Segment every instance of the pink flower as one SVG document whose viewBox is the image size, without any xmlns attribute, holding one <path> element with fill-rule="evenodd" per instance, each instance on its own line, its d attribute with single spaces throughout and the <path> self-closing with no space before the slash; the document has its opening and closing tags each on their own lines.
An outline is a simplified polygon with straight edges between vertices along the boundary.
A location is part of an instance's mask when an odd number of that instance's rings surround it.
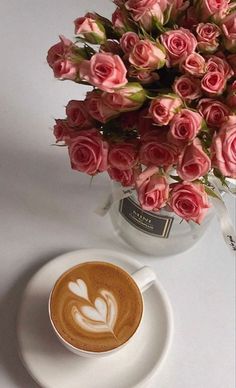
<svg viewBox="0 0 236 388">
<path fill-rule="evenodd" d="M 69 147 L 69 153 L 71 164 L 72 169 L 84 172 L 90 175 L 94 175 L 98 173 L 107 170 L 108 143 L 103 140 L 100 132 L 96 129 L 91 129 L 84 131 L 80 131 L 78 136 L 70 142 Z"/>
<path fill-rule="evenodd" d="M 177 147 L 169 142 L 165 135 L 160 135 L 160 132 L 154 130 L 149 133 L 147 132 L 142 138 L 142 143 L 139 154 L 140 162 L 146 166 L 155 165 L 155 166 L 168 168 L 176 163 L 177 157 L 178 152 Z"/>
<path fill-rule="evenodd" d="M 202 99 L 200 100 L 197 108 L 199 112 L 204 118 L 207 124 L 211 127 L 220 127 L 227 119 L 230 114 L 230 110 L 226 105 L 221 102 L 217 100 L 206 98 L 207 99 Z"/>
<path fill-rule="evenodd" d="M 129 24 L 126 16 L 124 12 L 119 8 L 117 8 L 112 15 L 112 22 L 113 26 L 118 33 L 121 34 L 121 35 L 129 30 Z"/>
<path fill-rule="evenodd" d="M 149 112 L 154 122 L 159 125 L 168 125 L 171 120 L 180 107 L 181 107 L 182 103 L 181 99 L 179 97 L 170 95 L 165 95 L 167 96 L 161 96 L 156 98 L 152 100 L 149 110 Z"/>
<path fill-rule="evenodd" d="M 134 186 L 136 180 L 139 172 L 140 172 L 140 169 L 138 168 L 133 168 L 126 170 L 120 170 L 116 168 L 112 167 L 110 168 L 108 168 L 108 173 L 111 179 L 121 183 L 121 185 L 125 187 L 129 187 Z"/>
<path fill-rule="evenodd" d="M 130 32 L 130 31 L 123 34 L 120 40 L 120 45 L 123 51 L 127 54 L 129 54 L 133 49 L 136 43 L 140 40 L 138 36 L 135 32 Z"/>
<path fill-rule="evenodd" d="M 90 17 L 86 16 L 77 18 L 74 22 L 75 26 L 75 34 L 78 35 L 83 35 L 86 40 L 90 43 L 95 44 L 99 44 L 103 43 L 106 39 L 105 29 L 104 29 L 103 25 L 90 15 Z"/>
<path fill-rule="evenodd" d="M 181 69 L 185 71 L 187 73 L 194 76 L 198 77 L 202 77 L 202 76 L 205 72 L 205 60 L 200 54 L 196 53 L 192 53 L 187 57 L 181 66 Z"/>
<path fill-rule="evenodd" d="M 169 203 L 170 206 L 176 214 L 187 221 L 193 221 L 199 224 L 202 222 L 210 206 L 208 201 L 208 197 L 202 184 L 198 183 L 193 184 L 188 182 L 173 184 L 172 187 Z"/>
<path fill-rule="evenodd" d="M 159 48 L 157 44 L 155 44 L 148 40 L 139 40 L 141 41 L 137 42 L 129 56 L 129 62 L 136 67 L 142 69 L 158 69 L 164 66 L 165 62 L 165 55 L 163 51 Z"/>
<path fill-rule="evenodd" d="M 187 109 L 182 109 L 179 113 L 175 115 L 171 122 L 170 126 L 169 139 L 175 142 L 179 143 L 192 141 L 196 137 L 198 133 L 201 129 L 203 124 L 203 120 L 200 114 L 194 111 Z"/>
<path fill-rule="evenodd" d="M 73 46 L 73 42 L 61 35 L 58 37 L 60 38 L 60 42 L 52 46 L 49 50 L 47 56 L 47 61 L 50 67 L 53 68 L 54 63 L 59 60 L 65 59 L 66 58 L 68 54 L 70 54 L 72 46 Z"/>
<path fill-rule="evenodd" d="M 70 100 L 66 107 L 66 112 L 67 116 L 68 124 L 73 127 L 76 126 L 80 128 L 81 129 L 86 129 L 91 128 L 93 124 L 93 120 L 89 116 L 86 107 L 85 101 Z"/>
<path fill-rule="evenodd" d="M 236 116 L 230 116 L 228 120 L 221 128 L 219 132 L 215 134 L 213 138 L 212 149 L 211 148 L 212 154 L 212 162 L 213 166 L 219 169 L 224 176 L 229 177 L 236 179 Z"/>
<path fill-rule="evenodd" d="M 211 160 L 203 150 L 201 144 L 200 139 L 194 139 L 192 144 L 186 146 L 182 153 L 179 157 L 177 167 L 177 171 L 179 176 L 184 180 L 189 181 L 193 181 L 207 174 L 211 168 Z"/>
<path fill-rule="evenodd" d="M 221 32 L 220 28 L 216 25 L 211 23 L 199 23 L 197 26 L 196 31 L 198 43 L 198 48 L 201 52 L 208 53 L 212 53 L 216 51 L 219 45 L 219 42 L 217 38 L 220 36 Z"/>
<path fill-rule="evenodd" d="M 231 67 L 227 61 L 226 60 L 226 59 L 213 55 L 215 56 L 210 56 L 207 62 L 206 69 L 207 72 L 219 72 L 223 74 L 227 80 L 232 77 L 234 73 Z"/>
<path fill-rule="evenodd" d="M 67 120 L 57 119 L 56 118 L 53 133 L 56 139 L 56 142 L 64 141 L 66 142 L 70 139 L 77 136 L 79 132 L 75 130 L 77 129 L 75 128 L 71 128 L 68 124 Z"/>
<path fill-rule="evenodd" d="M 146 94 L 144 90 L 140 84 L 136 83 L 127 83 L 126 86 L 120 89 L 113 93 L 104 92 L 102 96 L 103 101 L 111 110 L 121 112 L 131 111 L 139 109 L 143 104 L 146 98 Z"/>
<path fill-rule="evenodd" d="M 169 195 L 169 185 L 165 176 L 160 175 L 157 173 L 158 169 L 156 169 L 156 173 L 153 174 L 154 169 L 151 167 L 144 172 L 140 174 L 136 182 L 137 193 L 138 195 L 138 199 L 142 208 L 143 209 L 149 211 L 158 211 L 166 205 Z"/>
<path fill-rule="evenodd" d="M 211 96 L 218 95 L 222 94 L 225 88 L 226 84 L 226 82 L 225 75 L 217 71 L 215 72 L 208 72 L 203 78 L 201 82 L 201 86 L 204 91 L 206 92 Z"/>
<path fill-rule="evenodd" d="M 125 66 L 123 62 L 119 56 L 111 54 L 105 53 L 97 53 L 92 56 L 91 61 L 83 61 L 80 67 L 80 75 L 81 79 L 86 81 L 104 91 L 113 92 L 114 90 L 123 86 L 127 83 L 126 75 L 127 71 Z"/>
<path fill-rule="evenodd" d="M 167 0 L 168 3 L 168 7 L 171 7 L 171 11 L 170 16 L 171 20 L 175 20 L 178 16 L 178 14 L 183 12 L 183 11 L 189 7 L 189 2 L 184 0 Z"/>
<path fill-rule="evenodd" d="M 132 168 L 137 164 L 138 156 L 137 149 L 137 145 L 132 143 L 120 143 L 118 144 L 114 144 L 110 149 L 108 159 L 110 168 L 111 167 L 116 168 L 120 170 L 127 170 Z"/>
<path fill-rule="evenodd" d="M 184 60 L 187 56 L 195 51 L 197 45 L 197 41 L 195 37 L 189 30 L 183 28 L 179 28 L 181 29 L 168 31 L 161 35 L 161 41 L 167 51 L 168 65 L 169 67 L 177 65 Z"/>
<path fill-rule="evenodd" d="M 193 78 L 187 75 L 183 75 L 176 79 L 174 83 L 173 88 L 174 92 L 178 95 L 184 100 L 195 100 L 201 97 L 202 93 L 199 80 Z"/>
<path fill-rule="evenodd" d="M 93 91 L 88 93 L 85 101 L 86 105 L 86 108 L 90 116 L 94 118 L 96 120 L 100 122 L 105 123 L 112 118 L 120 114 L 118 112 L 105 104 L 102 97 L 102 93 L 98 91 Z"/>
<path fill-rule="evenodd" d="M 226 101 L 229 107 L 230 107 L 236 111 L 236 81 L 233 81 L 235 82 L 231 85 L 230 86 L 228 90 L 228 93 Z"/>
<path fill-rule="evenodd" d="M 145 18 L 149 17 L 149 23 L 147 23 L 147 19 L 143 26 L 144 26 L 145 29 L 147 25 L 149 30 L 150 25 L 150 20 L 152 15 L 160 20 L 159 17 L 164 15 L 161 13 L 166 10 L 167 4 L 167 0 L 129 0 L 125 2 L 125 7 L 131 12 L 132 16 L 135 21 L 140 21 L 142 25 L 142 23 L 145 19 Z"/>
<path fill-rule="evenodd" d="M 230 51 L 235 52 L 236 48 L 236 11 L 232 12 L 223 20 L 222 25 L 222 29 L 225 36 L 225 45 L 226 49 Z"/>
<path fill-rule="evenodd" d="M 207 21 L 205 20 L 211 19 L 215 21 L 220 21 L 227 13 L 229 9 L 229 4 L 230 0 L 202 0 L 200 3 L 200 14 L 203 21 Z"/>
<path fill-rule="evenodd" d="M 59 79 L 62 80 L 68 79 L 69 80 L 76 80 L 77 76 L 78 78 L 79 69 L 78 64 L 74 63 L 69 60 L 60 59 L 55 62 L 54 61 L 53 68 L 54 76 Z"/>
</svg>

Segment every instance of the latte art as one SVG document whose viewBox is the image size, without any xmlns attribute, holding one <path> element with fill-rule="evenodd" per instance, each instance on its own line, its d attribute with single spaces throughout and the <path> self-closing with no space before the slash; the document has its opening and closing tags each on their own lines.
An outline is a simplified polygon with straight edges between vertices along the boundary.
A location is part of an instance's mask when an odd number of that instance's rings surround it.
<svg viewBox="0 0 236 388">
<path fill-rule="evenodd" d="M 69 282 L 68 286 L 69 290 L 79 297 L 85 300 L 88 304 L 82 305 L 79 309 L 75 304 L 72 308 L 72 314 L 74 321 L 84 329 L 84 330 L 92 332 L 111 332 L 115 336 L 113 329 L 115 325 L 117 317 L 118 309 L 116 300 L 112 293 L 106 290 L 101 290 L 100 293 L 101 297 L 97 297 L 93 305 L 88 296 L 87 286 L 85 282 L 81 279 L 77 279 L 76 282 Z"/>
<path fill-rule="evenodd" d="M 112 264 L 95 261 L 81 264 L 64 273 L 57 281 L 52 291 L 50 301 L 50 314 L 54 327 L 59 335 L 70 344 L 79 349 L 94 352 L 103 352 L 116 348 L 126 342 L 135 332 L 141 320 L 143 308 L 142 296 L 137 286 L 132 277 L 120 268 Z"/>
</svg>

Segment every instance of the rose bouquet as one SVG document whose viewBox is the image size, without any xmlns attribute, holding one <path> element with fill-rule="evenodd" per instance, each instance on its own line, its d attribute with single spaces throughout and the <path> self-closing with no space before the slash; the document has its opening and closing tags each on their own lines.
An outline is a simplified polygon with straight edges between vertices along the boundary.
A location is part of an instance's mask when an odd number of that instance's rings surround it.
<svg viewBox="0 0 236 388">
<path fill-rule="evenodd" d="M 72 169 L 92 175 L 107 171 L 112 180 L 120 182 L 122 186 L 135 189 L 142 208 L 149 211 L 158 211 L 165 206 L 184 219 L 201 223 L 210 206 L 209 195 L 215 196 L 209 176 L 214 176 L 227 186 L 226 177 L 236 178 L 236 2 L 228 0 L 202 0 L 198 1 L 170 0 L 113 0 L 117 7 L 111 21 L 96 13 L 89 13 L 75 20 L 75 42 L 60 36 L 60 42 L 49 49 L 47 59 L 55 77 L 61 80 L 71 80 L 79 84 L 91 86 L 84 101 L 71 100 L 66 107 L 66 118 L 55 120 L 54 133 L 57 142 L 68 147 Z"/>
</svg>

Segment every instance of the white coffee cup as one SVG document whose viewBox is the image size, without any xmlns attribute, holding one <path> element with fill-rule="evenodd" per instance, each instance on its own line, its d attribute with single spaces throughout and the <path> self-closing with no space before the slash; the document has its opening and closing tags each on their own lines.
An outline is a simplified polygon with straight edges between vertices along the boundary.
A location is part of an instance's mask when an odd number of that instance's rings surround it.
<svg viewBox="0 0 236 388">
<path fill-rule="evenodd" d="M 53 329 L 56 335 L 62 344 L 69 350 L 77 355 L 84 357 L 88 357 L 97 358 L 107 356 L 112 354 L 118 351 L 129 343 L 135 336 L 139 330 L 143 318 L 144 312 L 144 300 L 143 305 L 142 316 L 139 324 L 136 330 L 130 338 L 126 342 L 119 346 L 113 349 L 107 351 L 101 352 L 86 351 L 74 346 L 65 340 L 60 334 L 54 324 L 51 315 L 51 311 L 50 307 L 51 303 L 51 298 L 54 286 L 49 297 L 48 309 L 49 313 L 49 318 Z M 156 279 L 156 276 L 153 270 L 149 266 L 145 266 L 130 275 L 126 270 L 127 275 L 131 277 L 137 285 L 141 296 L 143 301 L 142 294 L 153 284 Z"/>
</svg>

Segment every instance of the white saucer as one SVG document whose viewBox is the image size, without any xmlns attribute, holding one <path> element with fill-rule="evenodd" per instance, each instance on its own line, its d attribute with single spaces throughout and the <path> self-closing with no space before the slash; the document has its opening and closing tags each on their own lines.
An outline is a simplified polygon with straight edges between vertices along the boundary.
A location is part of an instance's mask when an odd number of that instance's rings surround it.
<svg viewBox="0 0 236 388">
<path fill-rule="evenodd" d="M 124 388 L 142 387 L 160 366 L 166 356 L 172 340 L 173 326 L 172 310 L 165 292 L 157 280 L 144 294 L 144 301 L 145 311 L 141 327 L 134 340 L 125 347 L 111 356 L 99 359 L 93 359 L 83 358 L 73 354 L 61 345 L 53 332 L 49 322 L 47 307 L 49 294 L 52 287 L 56 280 L 64 271 L 80 262 L 91 260 L 98 260 L 109 261 L 122 267 L 130 273 L 140 268 L 142 264 L 122 253 L 99 249 L 88 249 L 68 253 L 58 257 L 44 265 L 33 277 L 28 284 L 25 290 L 18 317 L 18 335 L 19 347 L 23 363 L 33 378 L 41 386 L 45 388 Z"/>
</svg>

